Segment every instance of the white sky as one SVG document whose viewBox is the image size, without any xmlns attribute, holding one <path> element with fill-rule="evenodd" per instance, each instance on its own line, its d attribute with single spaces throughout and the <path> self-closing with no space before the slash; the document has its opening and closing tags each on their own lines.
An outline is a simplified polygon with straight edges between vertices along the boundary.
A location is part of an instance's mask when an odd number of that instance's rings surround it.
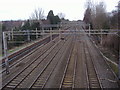
<svg viewBox="0 0 120 90">
<path fill-rule="evenodd" d="M 28 19 L 31 14 L 34 10 L 35 8 L 39 8 L 38 7 L 43 9 L 45 13 L 45 16 L 47 16 L 48 12 L 53 9 L 54 15 L 56 15 L 61 12 L 65 14 L 65 18 L 71 20 L 76 20 L 80 19 L 82 20 L 84 15 L 85 9 L 85 4 L 86 0 L 0 0 L 0 21 L 3 20 L 16 20 L 20 19 L 25 20 L 23 19 Z M 94 0 L 95 2 L 98 1 L 103 1 L 105 2 L 107 7 L 107 11 L 109 12 L 115 9 L 115 7 L 117 4 L 119 0 Z"/>
</svg>

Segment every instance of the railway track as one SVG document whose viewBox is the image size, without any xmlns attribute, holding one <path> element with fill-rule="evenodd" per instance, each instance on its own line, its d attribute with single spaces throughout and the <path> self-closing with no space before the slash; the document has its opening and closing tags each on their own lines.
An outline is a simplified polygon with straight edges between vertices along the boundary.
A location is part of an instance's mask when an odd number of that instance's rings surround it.
<svg viewBox="0 0 120 90">
<path fill-rule="evenodd" d="M 76 63 L 75 66 L 76 64 L 75 69 L 76 67 L 74 74 L 75 72 L 74 77 L 74 84 L 73 89 L 76 88 L 87 88 L 87 82 L 86 78 L 87 74 L 86 73 L 85 60 L 85 54 L 83 52 L 84 47 L 83 49 L 84 45 L 83 47 L 83 39 L 82 41 L 83 37 L 82 35 L 77 35 L 76 41 L 77 45 L 76 43 L 77 51 L 77 53 L 75 57 L 76 57 L 77 61 L 76 59 Z"/>
<path fill-rule="evenodd" d="M 40 68 L 40 66 L 45 66 L 44 64 L 46 64 L 46 62 L 50 62 L 58 52 L 59 51 L 61 46 L 62 46 L 62 44 L 64 44 L 64 41 L 60 41 L 59 42 L 59 43 L 55 44 L 54 47 L 53 45 L 51 49 L 50 47 L 50 50 L 45 53 L 48 53 L 42 56 L 43 57 L 37 56 L 39 57 L 35 58 L 33 62 L 32 62 L 27 66 L 20 72 L 14 77 L 2 88 L 3 90 L 9 88 L 13 88 L 14 89 L 18 87 L 20 85 L 21 85 L 22 82 L 26 80 L 24 79 L 26 79 L 30 76 L 32 76 L 32 72 L 35 72 L 35 68 L 36 69 L 39 67 Z M 53 55 L 51 58 L 50 54 Z M 63 42 L 61 43 L 60 42 Z M 56 47 L 57 46 L 59 47 Z M 45 59 L 46 58 L 48 59 Z M 41 67 L 42 68 L 44 67 Z"/>
<path fill-rule="evenodd" d="M 50 42 L 50 36 L 47 37 L 31 45 L 16 52 L 8 56 L 9 63 L 11 64 L 16 60 L 17 60 L 22 57 L 29 53 L 31 51 L 35 49 L 37 49 L 35 48 L 44 44 L 46 44 Z M 2 59 L 2 64 L 0 66 L 2 66 L 4 69 L 5 65 L 5 58 Z M 56 34 L 54 35 L 52 35 L 52 39 L 54 39 L 59 36 Z"/>
<path fill-rule="evenodd" d="M 41 48 L 39 46 L 38 52 L 36 49 L 36 53 L 34 53 L 32 57 L 31 54 L 28 58 L 24 58 L 22 62 L 28 63 L 23 67 L 19 67 L 20 70 L 22 68 L 11 80 L 6 83 L 2 89 L 5 90 L 11 89 L 15 90 L 16 89 L 27 88 L 31 90 L 32 89 L 43 89 L 47 87 L 48 88 L 59 88 L 60 90 L 67 89 L 65 90 L 69 89 L 71 90 L 77 87 L 89 89 L 98 88 L 98 89 L 102 89 L 103 87 L 101 83 L 100 79 L 98 75 L 98 69 L 96 69 L 95 62 L 93 57 L 91 53 L 93 49 L 90 48 L 91 46 L 85 37 L 80 35 L 76 35 L 73 31 L 73 34 L 68 35 L 64 35 L 65 39 L 61 40 L 63 39 L 59 40 L 57 37 L 53 42 L 50 42 Z M 76 80 L 78 79 L 79 81 Z"/>
<path fill-rule="evenodd" d="M 70 35 L 72 38 L 71 42 L 70 42 L 66 48 L 67 49 L 63 51 L 65 52 L 63 53 L 59 62 L 56 67 L 51 76 L 47 82 L 45 86 L 45 88 L 49 88 L 53 87 L 56 88 L 60 88 L 60 84 L 62 79 L 64 70 L 69 57 L 70 57 L 71 54 L 70 53 L 72 52 L 72 48 L 71 48 L 73 44 L 73 39 L 73 35 Z"/>
<path fill-rule="evenodd" d="M 8 58 L 10 66 L 8 67 L 11 67 L 17 64 L 17 63 L 22 61 L 23 59 L 24 58 L 28 57 L 29 56 L 35 52 L 37 50 L 50 42 L 50 38 L 48 37 L 38 42 L 33 44 L 28 47 L 21 50 L 9 56 Z M 1 61 L 4 63 L 1 64 L 3 68 L 2 74 L 4 72 L 5 72 L 4 66 L 5 67 L 4 59 Z M 52 38 L 53 39 L 57 38 L 56 37 L 56 36 Z M 22 56 L 23 58 L 21 58 Z"/>
<path fill-rule="evenodd" d="M 67 46 L 70 44 L 71 40 L 72 39 L 68 40 L 67 40 L 65 44 L 58 53 L 52 61 L 51 63 L 46 66 L 48 68 L 44 68 L 42 72 L 39 74 L 33 83 L 29 88 L 31 89 L 32 88 L 39 88 L 43 89 L 46 83 L 50 77 L 57 65 L 61 60 L 61 58 L 64 52 L 65 49 L 66 51 Z"/>
<path fill-rule="evenodd" d="M 74 36 L 74 42 L 72 42 L 72 48 L 71 46 L 72 50 L 71 52 L 70 52 L 68 60 L 64 71 L 60 86 L 60 89 L 68 88 L 72 88 L 70 89 L 74 88 L 74 82 L 75 76 L 76 62 L 76 55 L 77 51 L 76 44 L 76 39 Z"/>
<path fill-rule="evenodd" d="M 14 63 L 10 65 L 10 69 L 12 72 L 10 74 L 14 74 L 15 71 L 14 71 L 14 68 L 16 68 L 15 70 L 19 70 L 20 69 L 20 72 L 23 68 L 25 68 L 25 66 L 29 65 L 31 62 L 34 62 L 34 60 L 36 57 L 42 56 L 45 53 L 55 44 L 59 41 L 59 38 L 54 39 L 53 42 L 50 42 L 44 45 L 40 46 L 33 50 L 32 52 L 29 53 L 30 53 L 18 60 Z M 4 76 L 2 77 L 3 78 L 3 81 L 5 79 Z M 2 71 L 4 72 L 5 70 Z M 55 42 L 53 43 L 53 42 Z M 4 74 L 3 74 L 4 75 Z"/>
<path fill-rule="evenodd" d="M 84 49 L 86 60 L 87 76 L 89 77 L 87 77 L 88 79 L 88 86 L 89 84 L 88 88 L 92 89 L 90 88 L 97 88 L 102 89 L 102 87 L 100 83 L 99 76 L 98 78 L 96 67 L 95 69 L 94 63 L 92 59 L 93 59 L 90 54 L 90 51 L 88 45 L 86 43 L 82 43 L 84 44 Z"/>
</svg>

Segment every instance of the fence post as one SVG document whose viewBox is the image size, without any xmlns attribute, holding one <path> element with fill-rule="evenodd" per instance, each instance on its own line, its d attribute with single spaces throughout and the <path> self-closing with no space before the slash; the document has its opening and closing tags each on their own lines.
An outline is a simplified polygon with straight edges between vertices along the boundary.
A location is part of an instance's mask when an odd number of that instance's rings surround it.
<svg viewBox="0 0 120 90">
<path fill-rule="evenodd" d="M 11 40 L 11 33 L 9 31 L 8 35 L 8 37 L 9 35 L 8 40 Z"/>
<path fill-rule="evenodd" d="M 45 27 L 42 27 L 42 39 L 45 33 L 44 28 Z"/>
<path fill-rule="evenodd" d="M 61 39 L 61 32 L 59 28 L 59 39 Z"/>
<path fill-rule="evenodd" d="M 10 70 L 9 72 L 9 63 L 8 59 L 7 46 L 7 37 L 5 32 L 3 32 L 3 41 L 4 51 L 5 61 L 6 73 L 7 74 L 9 74 Z"/>
<path fill-rule="evenodd" d="M 14 39 L 13 34 L 13 28 L 12 31 L 12 41 Z"/>
<path fill-rule="evenodd" d="M 28 29 L 27 31 L 28 37 L 28 41 L 30 41 L 30 34 Z"/>
<path fill-rule="evenodd" d="M 90 35 L 90 23 L 89 25 L 89 37 Z"/>
<path fill-rule="evenodd" d="M 101 30 L 101 46 L 103 41 L 102 38 L 102 28 Z"/>
<path fill-rule="evenodd" d="M 52 28 L 50 28 L 50 41 L 52 41 Z"/>
<path fill-rule="evenodd" d="M 36 39 L 38 38 L 38 32 L 37 31 L 38 31 L 36 27 Z"/>
</svg>

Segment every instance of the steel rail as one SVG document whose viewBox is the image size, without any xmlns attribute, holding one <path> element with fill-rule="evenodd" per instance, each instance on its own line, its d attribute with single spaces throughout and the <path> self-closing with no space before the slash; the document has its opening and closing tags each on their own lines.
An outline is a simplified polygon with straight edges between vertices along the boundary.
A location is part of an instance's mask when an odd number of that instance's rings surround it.
<svg viewBox="0 0 120 90">
<path fill-rule="evenodd" d="M 51 58 L 49 60 L 51 61 L 48 61 L 44 68 L 43 68 L 41 72 L 43 72 L 48 66 L 52 61 L 53 59 L 59 51 L 60 49 L 60 47 L 56 49 L 58 49 L 59 50 L 55 50 L 55 48 L 52 48 L 56 51 L 55 52 Z M 23 79 L 15 88 L 19 88 L 19 85 L 22 83 L 24 83 L 24 80 L 37 68 L 41 63 L 41 62 L 37 65 L 38 66 L 31 70 L 31 72 L 26 76 L 27 77 Z M 49 55 L 47 57 L 51 54 L 49 52 Z M 42 61 L 46 59 L 44 57 L 44 59 Z M 61 46 L 63 45 L 59 45 Z"/>
<path fill-rule="evenodd" d="M 31 66 L 29 65 L 31 65 L 37 60 L 38 60 L 39 57 L 41 57 L 41 54 L 40 56 L 36 56 L 38 57 L 36 58 L 28 65 L 21 71 L 16 75 L 4 86 L 2 87 L 4 88 L 10 83 L 18 76 L 28 68 Z M 49 52 L 55 48 L 55 47 L 59 42 L 60 44 L 60 41 L 57 43 L 53 46 L 52 47 L 50 51 L 49 49 Z M 44 56 L 47 57 L 47 56 L 48 55 Z M 47 53 L 49 54 L 51 53 Z"/>
<path fill-rule="evenodd" d="M 97 71 L 95 67 L 92 59 L 93 59 L 91 55 L 90 56 L 90 51 L 88 46 L 89 45 L 85 44 L 85 48 L 86 46 L 85 51 L 86 58 L 87 62 L 86 60 L 87 71 L 89 83 L 89 88 L 98 88 L 102 89 L 102 86 L 100 82 L 99 76 L 97 75 Z M 88 59 L 89 56 L 89 61 Z"/>
<path fill-rule="evenodd" d="M 59 87 L 59 90 L 63 89 L 64 78 L 64 80 L 67 72 L 67 70 L 70 62 L 70 59 L 72 55 L 72 54 L 74 47 L 75 46 L 74 43 L 72 43 L 71 51 L 69 52 L 69 57 L 68 57 L 67 63 L 66 63 L 65 70 L 64 70 L 63 76 Z M 73 41 L 72 41 L 73 42 Z"/>
<path fill-rule="evenodd" d="M 89 82 L 90 84 L 88 75 L 87 64 L 86 55 L 85 44 L 86 42 L 84 40 L 83 45 L 83 52 L 85 56 L 85 68 L 87 81 L 87 86 L 88 90 L 90 87 Z"/>
<path fill-rule="evenodd" d="M 49 74 L 47 74 L 47 78 L 42 78 L 42 80 L 41 80 L 41 77 L 43 74 L 46 73 L 47 71 L 45 71 L 48 67 L 47 66 L 41 71 L 41 73 L 37 76 L 37 78 L 35 79 L 35 81 L 33 81 L 32 85 L 29 87 L 31 90 L 32 88 L 40 88 L 40 89 L 43 89 L 46 83 L 50 77 L 55 68 L 57 65 L 61 60 L 58 60 L 55 65 L 53 65 L 52 70 L 48 70 Z M 68 44 L 70 43 L 68 43 L 68 40 L 66 41 L 66 44 L 64 46 L 65 46 L 64 48 L 62 46 L 61 49 L 64 49 L 58 52 L 58 53 L 61 53 L 60 55 L 58 55 L 59 58 L 62 58 L 60 56 L 62 56 L 63 53 L 64 53 L 64 51 L 66 48 L 65 47 L 67 47 Z M 37 81 L 41 81 L 42 82 L 36 83 Z M 55 57 L 57 57 L 57 55 Z M 67 45 L 66 44 L 67 44 Z M 62 53 L 61 53 L 62 52 Z M 47 68 L 46 67 L 47 67 Z M 50 68 L 49 68 L 50 69 Z M 45 76 L 44 76 L 45 77 Z M 37 84 L 38 84 L 38 85 Z M 37 86 L 36 85 L 37 85 Z"/>
<path fill-rule="evenodd" d="M 41 40 L 39 40 L 39 41 L 32 44 L 30 45 L 36 44 L 38 45 L 35 45 L 35 47 L 39 45 L 39 44 L 36 43 L 43 41 L 44 40 L 46 40 L 44 39 L 51 37 L 49 36 L 47 37 L 46 37 Z M 8 56 L 11 56 L 13 54 L 15 53 L 13 53 Z M 29 44 L 28 48 L 30 46 Z M 19 51 L 14 51 L 17 52 Z M 34 48 L 34 47 L 33 46 L 33 48 Z M 23 49 L 24 49 L 24 48 L 23 47 Z M 21 50 L 22 50 L 22 49 L 21 48 Z M 4 57 L 3 58 L 4 60 Z"/>
<path fill-rule="evenodd" d="M 40 49 L 41 48 L 45 45 L 49 44 L 50 43 L 45 43 L 43 46 L 43 44 L 38 47 L 34 49 L 29 53 L 21 58 L 17 61 L 11 65 L 10 64 L 10 68 L 15 65 L 19 62 L 22 62 L 22 60 L 25 60 L 23 59 L 29 56 Z M 47 51 L 49 49 L 44 50 Z M 3 73 L 5 70 L 2 71 L 2 72 Z M 32 49 L 31 47 L 30 49 Z M 11 61 L 10 59 L 9 61 Z M 35 47 L 36 47 L 36 46 L 35 45 Z M 26 51 L 25 50 L 25 52 L 26 52 Z"/>
<path fill-rule="evenodd" d="M 73 79 L 73 83 L 72 87 L 74 90 L 75 86 L 75 82 L 76 72 L 77 66 L 78 54 L 78 47 L 77 49 L 77 50 L 75 54 L 76 54 L 74 60 L 75 58 L 74 64 L 75 62 L 74 67 Z M 78 43 L 77 41 L 76 43 Z M 75 46 L 77 47 L 79 46 Z"/>
</svg>

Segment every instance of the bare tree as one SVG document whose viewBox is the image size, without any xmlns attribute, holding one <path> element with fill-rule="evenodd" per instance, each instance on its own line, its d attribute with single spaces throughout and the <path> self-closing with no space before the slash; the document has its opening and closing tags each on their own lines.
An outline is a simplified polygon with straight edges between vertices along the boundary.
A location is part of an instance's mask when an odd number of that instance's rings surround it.
<svg viewBox="0 0 120 90">
<path fill-rule="evenodd" d="M 31 14 L 30 19 L 33 20 L 39 20 L 44 19 L 44 10 L 41 8 L 37 8 L 39 9 L 35 9 L 33 13 Z"/>
<path fill-rule="evenodd" d="M 63 13 L 58 13 L 58 15 L 60 19 L 64 19 L 65 18 L 65 14 Z"/>
<path fill-rule="evenodd" d="M 108 28 L 108 16 L 106 10 L 106 6 L 104 2 L 99 2 L 98 4 L 94 4 L 92 1 L 88 1 L 87 3 L 86 1 L 86 6 L 87 8 L 85 12 L 84 19 L 85 22 L 88 23 L 92 24 L 92 27 L 97 29 Z"/>
<path fill-rule="evenodd" d="M 99 4 L 95 6 L 95 9 L 93 13 L 92 11 L 93 15 L 93 17 L 94 21 L 93 19 L 94 26 L 95 28 L 100 29 L 104 28 L 105 26 L 104 27 L 105 23 L 107 26 L 107 16 L 106 7 L 104 3 L 105 2 L 100 2 Z"/>
</svg>

